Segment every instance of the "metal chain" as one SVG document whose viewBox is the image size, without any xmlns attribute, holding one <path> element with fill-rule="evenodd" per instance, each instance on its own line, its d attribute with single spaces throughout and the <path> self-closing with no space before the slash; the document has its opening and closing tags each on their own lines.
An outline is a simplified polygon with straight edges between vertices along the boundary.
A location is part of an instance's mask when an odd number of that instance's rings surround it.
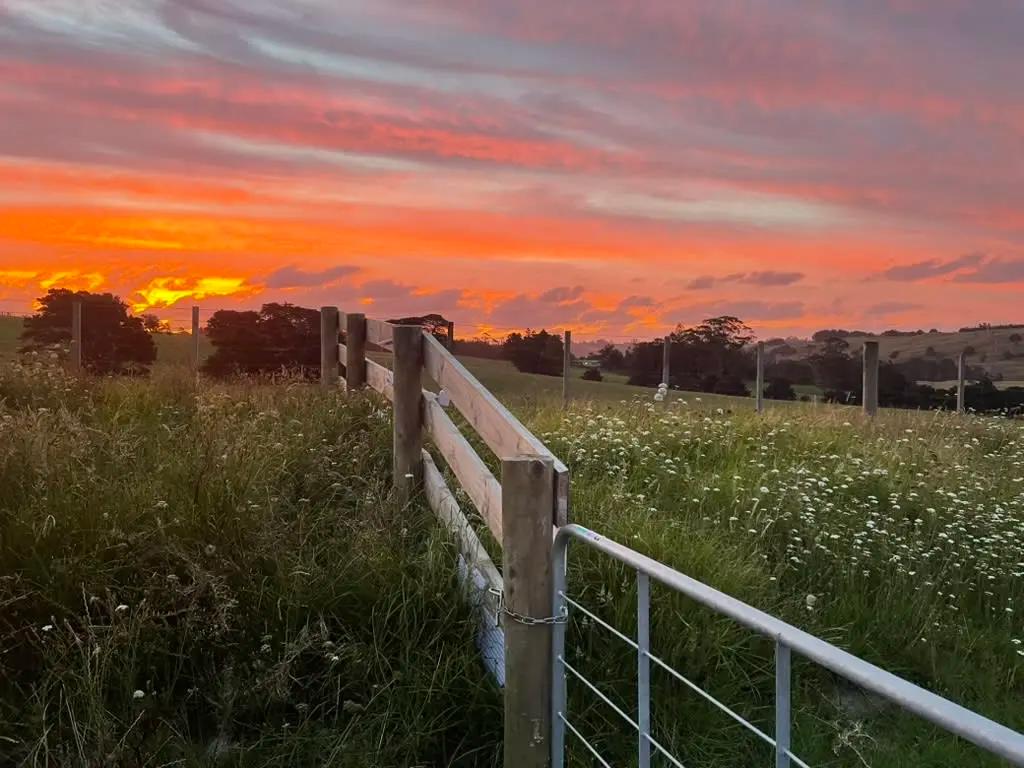
<svg viewBox="0 0 1024 768">
<path fill-rule="evenodd" d="M 568 612 L 567 608 L 563 606 L 559 614 L 547 617 L 535 617 L 523 615 L 510 610 L 506 605 L 503 591 L 492 587 L 488 590 L 490 594 L 497 596 L 498 600 L 498 611 L 518 623 L 528 626 L 537 626 L 563 624 L 568 623 Z"/>
</svg>

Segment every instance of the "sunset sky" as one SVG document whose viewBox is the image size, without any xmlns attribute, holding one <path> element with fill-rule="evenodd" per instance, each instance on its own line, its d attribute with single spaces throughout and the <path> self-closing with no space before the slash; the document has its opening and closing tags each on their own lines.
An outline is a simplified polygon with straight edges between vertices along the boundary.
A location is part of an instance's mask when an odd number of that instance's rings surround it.
<svg viewBox="0 0 1024 768">
<path fill-rule="evenodd" d="M 454 319 L 463 333 L 525 327 L 571 328 L 582 338 L 643 338 L 717 314 L 737 314 L 763 335 L 804 334 L 822 327 L 955 327 L 980 322 L 1024 322 L 1024 6 L 1020 0 L 750 0 L 555 0 L 0 0 L 0 311 L 24 311 L 50 285 L 116 292 L 131 304 L 183 323 L 189 308 L 253 307 L 270 300 L 356 309 L 381 318 L 435 311 Z"/>
</svg>

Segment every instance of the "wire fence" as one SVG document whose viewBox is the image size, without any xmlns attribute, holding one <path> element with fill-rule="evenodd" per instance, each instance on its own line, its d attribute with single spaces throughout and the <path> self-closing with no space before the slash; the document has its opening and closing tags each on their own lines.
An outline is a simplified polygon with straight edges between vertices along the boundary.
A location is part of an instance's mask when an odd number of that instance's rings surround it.
<svg viewBox="0 0 1024 768">
<path fill-rule="evenodd" d="M 552 768 L 565 768 L 566 734 L 571 734 L 600 765 L 610 768 L 611 763 L 568 716 L 567 679 L 573 678 L 622 720 L 635 735 L 638 768 L 650 768 L 653 752 L 679 768 L 686 768 L 680 757 L 663 746 L 651 733 L 651 665 L 691 690 L 773 749 L 776 768 L 811 767 L 791 749 L 791 726 L 792 653 L 798 654 L 897 706 L 1018 766 L 1024 766 L 1024 735 L 904 680 L 784 622 L 577 524 L 560 527 L 553 546 L 554 600 L 555 614 L 568 618 L 572 609 L 581 613 L 637 653 L 637 713 L 635 718 L 622 709 L 593 682 L 567 661 L 565 620 L 554 627 L 552 646 Z M 770 639 L 775 644 L 775 737 L 769 735 L 652 652 L 650 641 L 650 583 L 652 579 Z M 637 591 L 637 637 L 629 637 L 569 596 L 567 562 L 569 541 L 581 542 L 635 570 Z"/>
</svg>

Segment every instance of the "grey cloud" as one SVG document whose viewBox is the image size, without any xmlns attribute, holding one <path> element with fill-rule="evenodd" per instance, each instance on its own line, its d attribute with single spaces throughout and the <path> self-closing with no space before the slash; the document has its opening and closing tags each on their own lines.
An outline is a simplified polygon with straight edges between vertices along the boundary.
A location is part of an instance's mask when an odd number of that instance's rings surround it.
<svg viewBox="0 0 1024 768">
<path fill-rule="evenodd" d="M 882 271 L 881 276 L 889 280 L 915 282 L 949 274 L 965 268 L 976 266 L 982 262 L 985 257 L 981 254 L 968 254 L 957 258 L 949 260 L 931 259 L 906 265 L 898 265 Z"/>
<path fill-rule="evenodd" d="M 293 265 L 288 265 L 277 270 L 266 277 L 264 282 L 268 288 L 287 288 L 306 287 L 330 284 L 359 271 L 358 267 L 346 265 L 340 265 L 317 271 L 305 271 Z"/>
<path fill-rule="evenodd" d="M 777 271 L 767 270 L 744 273 L 734 273 L 720 277 L 710 276 L 701 276 L 689 282 L 686 286 L 691 290 L 708 290 L 722 284 L 741 284 L 765 287 L 776 287 L 792 285 L 800 281 L 805 277 L 804 273 L 792 271 Z"/>
<path fill-rule="evenodd" d="M 881 302 L 871 306 L 867 310 L 867 314 L 878 315 L 891 315 L 922 308 L 922 305 L 908 302 L 891 301 L 887 302 Z"/>
<path fill-rule="evenodd" d="M 980 264 L 974 269 L 955 276 L 953 281 L 964 283 L 987 283 L 991 284 L 1020 282 L 1024 281 L 1024 259 L 1007 259 L 998 258 L 988 260 Z"/>
<path fill-rule="evenodd" d="M 561 303 L 568 302 L 579 298 L 582 295 L 584 288 L 578 285 L 573 287 L 562 286 L 553 288 L 541 294 L 537 299 L 542 302 Z"/>
</svg>

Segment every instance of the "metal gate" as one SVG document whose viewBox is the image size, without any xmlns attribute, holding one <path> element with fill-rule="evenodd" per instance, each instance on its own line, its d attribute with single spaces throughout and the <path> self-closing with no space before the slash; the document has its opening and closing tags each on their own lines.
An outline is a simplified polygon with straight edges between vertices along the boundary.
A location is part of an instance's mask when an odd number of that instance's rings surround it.
<svg viewBox="0 0 1024 768">
<path fill-rule="evenodd" d="M 1020 766 L 1024 766 L 1024 736 L 881 669 L 826 642 L 689 577 L 661 563 L 575 524 L 560 528 L 553 544 L 554 616 L 568 616 L 571 608 L 582 613 L 637 651 L 637 719 L 626 713 L 565 659 L 566 622 L 553 625 L 552 662 L 552 767 L 564 767 L 566 732 L 580 740 L 602 767 L 611 768 L 590 741 L 573 725 L 566 710 L 566 679 L 571 675 L 621 717 L 636 733 L 639 768 L 650 767 L 652 751 L 660 754 L 673 765 L 683 768 L 683 763 L 651 736 L 650 670 L 653 664 L 698 694 L 774 748 L 776 768 L 810 767 L 791 751 L 790 734 L 791 655 L 793 651 L 938 726 Z M 775 641 L 775 736 L 771 737 L 695 684 L 650 651 L 650 578 Z M 566 566 L 569 542 L 573 540 L 588 545 L 636 570 L 637 584 L 637 637 L 629 638 L 572 599 L 568 593 Z"/>
</svg>

